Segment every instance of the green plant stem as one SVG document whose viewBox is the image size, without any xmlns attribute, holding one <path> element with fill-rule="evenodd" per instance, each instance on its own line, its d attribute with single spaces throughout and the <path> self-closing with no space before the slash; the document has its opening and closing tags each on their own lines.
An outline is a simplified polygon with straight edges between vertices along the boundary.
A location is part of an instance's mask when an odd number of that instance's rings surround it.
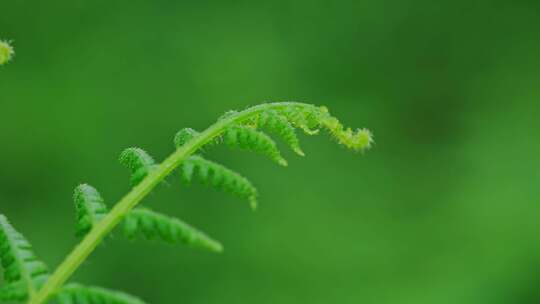
<svg viewBox="0 0 540 304">
<path fill-rule="evenodd" d="M 271 103 L 259 105 L 234 114 L 219 121 L 177 150 L 165 160 L 140 183 L 136 186 L 114 206 L 112 210 L 94 227 L 64 260 L 53 273 L 35 296 L 31 297 L 28 304 L 40 304 L 45 303 L 53 294 L 59 290 L 101 242 L 122 220 L 127 213 L 131 210 L 165 178 L 171 173 L 188 157 L 204 145 L 218 136 L 229 126 L 235 123 L 243 121 L 265 110 L 272 108 L 280 108 L 293 105 L 307 106 L 306 104 L 289 102 L 284 102 L 280 103 Z"/>
</svg>

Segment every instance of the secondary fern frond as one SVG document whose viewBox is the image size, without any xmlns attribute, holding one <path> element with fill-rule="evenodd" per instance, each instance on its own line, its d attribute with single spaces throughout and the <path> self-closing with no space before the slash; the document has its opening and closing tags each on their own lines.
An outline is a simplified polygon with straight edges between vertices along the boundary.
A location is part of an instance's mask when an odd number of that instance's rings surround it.
<svg viewBox="0 0 540 304">
<path fill-rule="evenodd" d="M 144 304 L 145 302 L 138 298 L 123 292 L 115 291 L 99 287 L 91 287 L 75 283 L 71 283 L 62 288 L 61 291 L 57 293 L 55 299 L 58 304 Z"/>
<path fill-rule="evenodd" d="M 121 154 L 119 159 L 121 164 L 130 169 L 131 173 L 131 184 L 134 186 L 138 184 L 153 170 L 157 167 L 155 161 L 147 152 L 140 148 L 132 147 L 124 150 Z"/>
<path fill-rule="evenodd" d="M 230 193 L 242 198 L 249 200 L 251 207 L 256 209 L 257 203 L 257 198 L 258 194 L 256 189 L 249 180 L 237 173 L 217 163 L 207 160 L 200 156 L 191 156 L 182 163 L 179 169 L 181 173 L 182 179 L 185 183 L 190 184 L 194 178 L 198 178 L 198 180 L 204 184 L 212 186 Z"/>
<path fill-rule="evenodd" d="M 30 243 L 24 237 L 24 236 L 14 229 L 5 216 L 0 214 L 0 260 L 4 273 L 4 280 L 9 284 L 6 292 L 4 289 L 4 294 L 19 295 L 23 292 L 32 295 L 35 293 L 48 277 L 48 271 L 47 267 L 43 262 L 39 261 L 33 252 Z"/>
<path fill-rule="evenodd" d="M 5 64 L 9 62 L 13 57 L 15 53 L 13 48 L 8 41 L 6 41 L 0 40 L 0 66 Z"/>
<path fill-rule="evenodd" d="M 82 184 L 77 187 L 74 192 L 74 200 L 76 209 L 77 219 L 76 232 L 77 236 L 82 236 L 88 233 L 92 228 L 96 224 L 107 214 L 107 207 L 105 204 L 103 199 L 98 191 L 88 184 Z"/>
<path fill-rule="evenodd" d="M 291 148 L 295 152 L 299 155 L 303 156 L 305 155 L 300 146 L 299 141 L 294 128 L 285 116 L 274 110 L 267 110 L 260 114 L 256 122 L 255 123 L 257 127 L 267 130 L 272 133 L 276 134 L 282 138 Z"/>
<path fill-rule="evenodd" d="M 280 152 L 277 147 L 276 143 L 269 136 L 262 132 L 258 131 L 252 127 L 237 125 L 236 126 L 232 126 L 225 130 L 223 137 L 225 143 L 230 147 L 253 151 L 267 156 L 274 161 L 283 166 L 287 166 L 287 161 L 282 157 Z"/>
<path fill-rule="evenodd" d="M 133 239 L 140 237 L 149 240 L 158 239 L 173 244 L 179 242 L 195 247 L 199 247 L 205 249 L 216 252 L 222 252 L 222 245 L 218 242 L 212 239 L 202 232 L 182 221 L 176 218 L 171 217 L 158 213 L 146 208 L 137 208 L 128 213 L 124 221 L 124 233 L 128 238 Z"/>
</svg>

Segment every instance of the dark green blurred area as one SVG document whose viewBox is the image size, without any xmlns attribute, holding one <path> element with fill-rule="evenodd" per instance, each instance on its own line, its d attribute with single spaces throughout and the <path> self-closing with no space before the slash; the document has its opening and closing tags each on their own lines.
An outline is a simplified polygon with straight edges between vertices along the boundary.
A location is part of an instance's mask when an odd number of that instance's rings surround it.
<svg viewBox="0 0 540 304">
<path fill-rule="evenodd" d="M 219 148 L 208 155 L 249 177 L 261 190 L 260 209 L 252 214 L 245 202 L 201 186 L 183 188 L 174 175 L 143 202 L 147 206 L 182 218 L 225 243 L 225 253 L 218 255 L 157 243 L 125 241 L 117 231 L 74 276 L 75 281 L 123 290 L 138 295 L 152 303 L 344 303 L 462 303 L 538 303 L 540 272 L 540 143 L 538 139 L 540 104 L 540 4 L 536 1 L 170 1 L 34 1 L 3 1 L 0 15 L 0 38 L 14 40 L 16 59 L 0 70 L 0 209 L 33 244 L 38 255 L 54 269 L 75 244 L 72 188 L 84 181 L 96 186 L 111 205 L 129 190 L 128 172 L 116 162 L 122 148 L 139 145 L 160 160 L 172 152 L 172 136 L 181 127 L 205 128 L 226 110 L 239 109 L 265 101 L 293 100 L 326 105 L 347 125 L 372 129 L 377 145 L 365 155 L 351 153 L 321 137 L 303 138 L 305 160 L 285 151 L 291 165 L 285 170 L 258 156 Z"/>
</svg>

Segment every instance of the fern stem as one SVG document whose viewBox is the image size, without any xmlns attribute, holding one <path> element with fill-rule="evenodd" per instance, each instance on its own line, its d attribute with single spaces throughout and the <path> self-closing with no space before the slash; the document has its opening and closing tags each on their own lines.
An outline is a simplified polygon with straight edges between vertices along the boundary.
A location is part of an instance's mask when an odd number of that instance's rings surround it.
<svg viewBox="0 0 540 304">
<path fill-rule="evenodd" d="M 112 210 L 96 225 L 92 229 L 84 238 L 64 260 L 46 282 L 35 296 L 31 297 L 28 304 L 43 304 L 58 290 L 63 286 L 66 282 L 88 257 L 108 234 L 117 226 L 127 213 L 146 197 L 153 189 L 157 185 L 180 165 L 184 160 L 195 152 L 204 145 L 208 143 L 221 134 L 226 128 L 235 123 L 243 121 L 265 110 L 272 109 L 277 109 L 294 105 L 303 106 L 312 106 L 307 104 L 291 102 L 282 102 L 278 103 L 268 103 L 252 107 L 240 112 L 235 113 L 220 120 L 178 149 L 153 170 L 143 181 L 136 186 L 114 206 Z"/>
</svg>

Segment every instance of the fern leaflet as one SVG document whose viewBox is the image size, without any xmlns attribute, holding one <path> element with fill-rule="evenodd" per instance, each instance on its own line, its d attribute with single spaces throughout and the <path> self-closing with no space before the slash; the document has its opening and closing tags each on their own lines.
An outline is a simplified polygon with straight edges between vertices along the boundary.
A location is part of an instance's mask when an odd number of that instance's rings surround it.
<svg viewBox="0 0 540 304">
<path fill-rule="evenodd" d="M 107 214 L 107 207 L 105 204 L 103 199 L 98 191 L 88 184 L 82 184 L 77 187 L 74 192 L 74 199 L 77 215 L 76 236 L 82 236 L 88 233 L 92 228 L 96 224 Z"/>
<path fill-rule="evenodd" d="M 109 290 L 99 287 L 89 287 L 75 283 L 71 283 L 62 288 L 60 292 L 57 293 L 55 299 L 58 304 L 144 304 L 145 302 L 138 298 L 122 292 Z"/>
<path fill-rule="evenodd" d="M 22 293 L 34 295 L 48 277 L 48 271 L 47 267 L 43 262 L 39 261 L 33 252 L 30 243 L 25 239 L 23 235 L 16 231 L 8 221 L 5 216 L 0 214 L 0 259 L 4 272 L 4 280 L 9 284 L 8 291 L 3 291 L 9 294 L 11 289 L 12 293 L 22 294 Z"/>
<path fill-rule="evenodd" d="M 319 133 L 320 120 L 319 119 L 319 108 L 311 105 L 291 105 L 286 107 L 278 111 L 292 124 L 292 125 L 303 130 L 305 134 L 311 135 L 315 135 Z"/>
<path fill-rule="evenodd" d="M 204 159 L 203 157 L 194 155 L 185 160 L 180 167 L 181 175 L 182 179 L 186 184 L 190 184 L 194 178 L 198 178 L 198 180 L 204 184 L 209 185 L 248 200 L 254 210 L 257 206 L 257 198 L 258 194 L 256 189 L 249 180 L 237 173 L 217 163 Z"/>
<path fill-rule="evenodd" d="M 174 144 L 176 148 L 179 148 L 192 139 L 199 135 L 199 132 L 191 128 L 184 128 L 177 132 L 174 138 Z"/>
<path fill-rule="evenodd" d="M 136 208 L 127 214 L 124 224 L 124 233 L 128 238 L 133 239 L 140 237 L 149 240 L 159 239 L 172 244 L 179 242 L 192 246 L 210 250 L 216 252 L 221 252 L 223 248 L 220 243 L 212 239 L 202 232 L 178 219 L 158 213 L 146 208 Z"/>
<path fill-rule="evenodd" d="M 124 150 L 121 154 L 119 159 L 121 164 L 130 169 L 131 173 L 131 184 L 134 186 L 138 184 L 153 170 L 157 167 L 155 161 L 147 152 L 140 148 L 132 147 Z"/>
<path fill-rule="evenodd" d="M 265 129 L 281 137 L 291 148 L 296 153 L 301 156 L 305 155 L 300 146 L 299 141 L 294 128 L 285 116 L 274 110 L 267 110 L 260 114 L 256 123 L 259 128 Z"/>
<path fill-rule="evenodd" d="M 258 131 L 255 128 L 247 126 L 237 125 L 236 126 L 232 126 L 225 130 L 223 137 L 225 143 L 230 147 L 253 151 L 267 156 L 274 161 L 283 166 L 287 166 L 287 162 L 281 155 L 275 142 L 269 136 L 262 132 Z"/>
</svg>

